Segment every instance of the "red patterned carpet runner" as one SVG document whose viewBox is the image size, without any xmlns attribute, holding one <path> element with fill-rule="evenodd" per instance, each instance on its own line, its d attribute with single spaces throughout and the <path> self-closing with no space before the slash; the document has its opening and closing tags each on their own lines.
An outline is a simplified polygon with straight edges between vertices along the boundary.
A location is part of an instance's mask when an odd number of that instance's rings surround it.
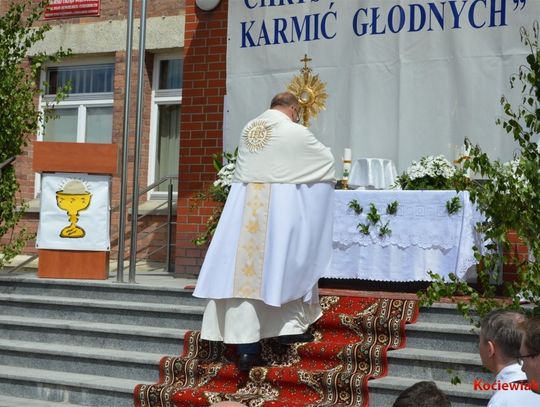
<svg viewBox="0 0 540 407">
<path fill-rule="evenodd" d="M 152 385 L 139 384 L 134 391 L 135 403 L 137 407 L 207 406 L 225 400 L 237 401 L 249 407 L 306 406 L 368 406 L 367 378 L 377 378 L 387 375 L 386 350 L 405 346 L 405 323 L 414 322 L 417 316 L 418 308 L 416 301 L 407 300 L 330 296 L 321 296 L 323 317 L 310 328 L 317 339 L 313 342 L 305 344 L 281 345 L 271 339 L 262 341 L 262 356 L 268 366 L 252 368 L 249 374 L 239 372 L 234 365 L 235 347 L 201 340 L 198 330 L 186 333 L 183 356 L 179 357 L 164 357 L 160 362 L 160 382 Z"/>
</svg>

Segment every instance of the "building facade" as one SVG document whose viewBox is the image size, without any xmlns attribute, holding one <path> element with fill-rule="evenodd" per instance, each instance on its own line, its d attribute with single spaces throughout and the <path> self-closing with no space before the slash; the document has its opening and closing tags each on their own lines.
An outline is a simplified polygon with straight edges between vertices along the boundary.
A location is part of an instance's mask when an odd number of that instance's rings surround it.
<svg viewBox="0 0 540 407">
<path fill-rule="evenodd" d="M 57 63 L 43 66 L 39 81 L 45 94 L 35 103 L 51 118 L 38 134 L 30 135 L 24 154 L 16 159 L 16 170 L 21 189 L 21 198 L 30 205 L 24 220 L 20 226 L 36 232 L 39 215 L 40 176 L 32 171 L 33 141 L 93 143 L 114 143 L 121 149 L 123 137 L 128 1 L 93 1 L 97 6 L 97 15 L 72 15 L 68 8 L 56 13 L 46 13 L 41 22 L 52 25 L 44 40 L 34 45 L 30 54 L 40 52 L 53 53 L 60 47 L 71 50 L 72 56 Z M 185 5 L 183 1 L 161 0 L 157 2 L 147 2 L 146 33 L 142 125 L 140 155 L 139 187 L 141 191 L 167 177 L 177 177 L 178 171 L 180 128 L 180 117 L 182 109 L 182 74 L 184 51 Z M 142 194 L 139 215 L 145 215 L 139 223 L 139 243 L 138 258 L 164 261 L 166 227 L 161 227 L 164 217 L 159 210 L 155 211 L 167 196 L 168 180 Z M 135 133 L 136 93 L 139 51 L 138 50 L 141 3 L 136 1 L 134 5 L 134 21 L 128 154 L 128 198 L 132 192 Z M 118 238 L 118 228 L 120 179 L 119 174 L 112 179 L 111 225 L 112 257 L 116 257 Z M 69 81 L 70 85 L 68 96 L 56 106 L 50 104 L 58 90 Z M 29 241 L 24 253 L 35 252 L 35 241 Z M 5 13 L 9 4 L 2 1 L 0 13 Z M 178 183 L 172 179 L 175 195 Z"/>
<path fill-rule="evenodd" d="M 179 181 L 175 185 L 175 224 L 173 236 L 174 273 L 194 275 L 198 274 L 207 247 L 196 247 L 192 240 L 206 229 L 205 222 L 215 209 L 211 202 L 197 202 L 197 195 L 215 180 L 216 175 L 211 156 L 223 152 L 224 99 L 226 92 L 228 0 L 221 0 L 213 10 L 205 11 L 197 7 L 195 0 L 176 1 L 162 0 L 148 3 L 145 55 L 141 155 L 138 189 L 144 190 L 164 177 L 177 176 Z M 72 83 L 71 93 L 55 110 L 56 119 L 48 123 L 40 134 L 31 135 L 28 147 L 16 163 L 22 198 L 31 204 L 23 225 L 35 231 L 37 227 L 39 206 L 39 176 L 32 172 L 33 140 L 113 143 L 122 146 L 126 54 L 127 2 L 114 1 L 100 2 L 99 16 L 61 17 L 46 20 L 52 27 L 45 40 L 37 45 L 32 52 L 53 52 L 60 46 L 71 49 L 74 57 L 57 64 L 44 67 L 40 81 L 49 86 L 45 96 L 37 102 L 44 110 L 53 93 L 69 79 Z M 142 194 L 139 214 L 146 215 L 139 223 L 138 258 L 163 261 L 165 257 L 166 230 L 162 227 L 165 215 L 151 211 L 165 200 L 165 183 Z M 135 1 L 134 51 L 132 61 L 130 132 L 128 147 L 128 197 L 133 184 L 134 143 L 138 48 L 138 29 L 141 4 Z M 118 240 L 130 238 L 118 235 L 120 179 L 118 175 L 112 178 L 112 204 L 111 223 L 112 257 L 117 257 Z M 515 240 L 513 249 L 518 256 L 527 256 L 527 247 Z M 36 252 L 32 241 L 27 244 L 26 253 Z M 516 275 L 508 269 L 505 278 L 513 279 Z M 5 12 L 7 4 L 1 3 L 0 12 Z"/>
</svg>

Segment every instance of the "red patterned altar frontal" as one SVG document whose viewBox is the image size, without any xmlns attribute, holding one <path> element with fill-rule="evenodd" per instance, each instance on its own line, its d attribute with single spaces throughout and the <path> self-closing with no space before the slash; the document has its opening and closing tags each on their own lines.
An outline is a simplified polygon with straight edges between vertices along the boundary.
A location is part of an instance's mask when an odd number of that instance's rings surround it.
<svg viewBox="0 0 540 407">
<path fill-rule="evenodd" d="M 415 301 L 407 300 L 328 296 L 322 296 L 323 317 L 310 328 L 316 340 L 307 344 L 281 345 L 271 339 L 262 340 L 262 357 L 267 364 L 262 367 L 254 367 L 248 374 L 239 372 L 234 363 L 235 355 L 234 348 L 221 343 L 201 340 L 199 331 L 191 331 L 186 334 L 183 355 L 178 357 L 163 357 L 160 366 L 160 381 L 154 385 L 141 384 L 136 386 L 134 393 L 135 407 L 163 407 L 206 406 L 222 401 L 236 401 L 248 406 L 267 407 L 368 406 L 368 379 L 382 377 L 387 374 L 386 350 L 400 348 L 405 345 L 405 324 L 416 321 L 418 306 Z"/>
<path fill-rule="evenodd" d="M 56 19 L 77 16 L 100 16 L 100 0 L 51 0 L 45 11 L 44 17 L 47 19 Z"/>
</svg>

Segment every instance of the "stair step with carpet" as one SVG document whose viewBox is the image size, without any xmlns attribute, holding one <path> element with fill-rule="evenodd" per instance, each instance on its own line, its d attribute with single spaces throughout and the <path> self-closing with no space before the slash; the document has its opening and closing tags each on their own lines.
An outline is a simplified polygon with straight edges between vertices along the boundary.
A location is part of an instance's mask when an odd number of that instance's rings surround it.
<svg viewBox="0 0 540 407">
<path fill-rule="evenodd" d="M 298 406 L 365 405 L 367 400 L 367 378 L 384 376 L 388 367 L 385 363 L 387 348 L 401 348 L 404 343 L 405 323 L 415 321 L 418 303 L 407 300 L 330 295 L 321 297 L 322 317 L 310 328 L 316 338 L 314 342 L 287 346 L 270 339 L 262 340 L 262 356 L 266 366 L 252 368 L 249 373 L 240 373 L 235 365 L 234 347 L 215 342 L 201 341 L 199 332 L 190 332 L 186 335 L 184 353 L 181 357 L 164 358 L 160 364 L 160 382 L 153 384 L 139 384 L 135 390 L 135 406 L 165 406 L 171 403 L 178 405 L 205 406 L 224 400 L 234 400 L 245 404 L 278 407 Z"/>
<path fill-rule="evenodd" d="M 189 372 L 197 371 L 197 364 L 173 366 L 180 358 L 184 336 L 188 330 L 199 329 L 205 301 L 191 297 L 191 291 L 176 287 L 173 278 L 164 287 L 141 284 L 116 284 L 75 280 L 43 280 L 0 276 L 0 392 L 7 401 L 0 400 L 0 406 L 35 406 L 21 401 L 35 399 L 36 407 L 47 407 L 61 404 L 67 407 L 83 405 L 105 407 L 133 405 L 134 383 L 156 382 L 160 368 L 169 370 L 169 375 L 179 374 L 178 366 L 183 366 Z M 369 406 L 389 406 L 401 390 L 420 380 L 433 380 L 451 396 L 456 407 L 486 405 L 490 395 L 483 392 L 472 392 L 471 378 L 485 378 L 486 373 L 481 372 L 477 355 L 477 334 L 458 313 L 453 304 L 436 304 L 431 309 L 422 308 L 417 323 L 407 325 L 407 347 L 387 352 L 389 376 L 367 382 L 354 372 L 349 376 L 358 382 L 357 391 L 370 387 Z M 216 357 L 218 362 L 203 367 L 216 383 L 217 388 L 225 389 L 233 381 L 269 390 L 271 395 L 272 388 L 264 386 L 280 375 L 279 383 L 285 384 L 292 394 L 309 393 L 314 395 L 320 383 L 309 382 L 318 375 L 338 382 L 338 375 L 327 371 L 317 371 L 317 366 L 331 363 L 344 366 L 336 354 L 336 349 L 347 349 L 349 354 L 340 356 L 353 361 L 353 353 L 366 350 L 350 343 L 353 326 L 358 326 L 358 320 L 340 320 L 335 314 L 324 323 L 327 328 L 314 344 L 299 345 L 279 354 L 266 347 L 278 360 L 266 370 L 255 370 L 262 376 L 239 376 L 230 353 L 209 353 L 202 358 Z M 187 333 L 186 354 L 205 354 L 196 337 Z M 302 359 L 305 367 L 302 384 L 298 382 L 297 364 L 287 365 L 289 357 Z M 305 399 L 290 396 L 283 406 L 306 406 Z M 449 383 L 450 376 L 459 375 L 464 384 L 455 387 Z M 321 391 L 327 397 L 339 395 L 327 387 Z M 209 395 L 215 398 L 225 396 L 219 391 Z M 380 375 L 386 368 L 379 366 L 374 375 Z M 343 323 L 348 326 L 348 333 L 343 338 Z M 200 393 L 189 396 L 198 399 L 207 397 Z M 248 393 L 254 387 L 245 386 L 240 389 Z M 351 394 L 357 401 L 366 395 Z M 159 361 L 158 355 L 172 355 Z M 63 361 L 71 365 L 68 369 L 62 365 Z M 238 394 L 236 383 L 231 389 Z M 80 369 L 73 365 L 76 359 Z"/>
<path fill-rule="evenodd" d="M 369 380 L 370 407 L 387 407 L 391 406 L 400 392 L 418 382 L 419 380 L 415 378 L 408 378 L 391 376 L 387 376 L 376 380 Z M 452 403 L 452 407 L 461 407 L 486 406 L 491 395 L 490 393 L 479 391 L 473 391 L 471 386 L 465 384 L 453 385 L 447 381 L 435 381 L 438 388 L 448 395 Z"/>
<path fill-rule="evenodd" d="M 176 280 L 171 277 L 148 284 L 119 284 L 109 281 L 100 282 L 76 280 L 44 280 L 30 277 L 0 276 L 0 396 L 0 407 L 45 407 L 62 405 L 68 407 L 86 406 L 113 407 L 133 406 L 133 389 L 138 382 L 157 380 L 160 360 L 164 355 L 179 355 L 183 348 L 183 338 L 188 330 L 200 328 L 204 306 L 204 300 L 192 298 L 190 290 L 174 287 Z"/>
<path fill-rule="evenodd" d="M 139 385 L 135 394 L 136 406 L 148 405 L 148 400 L 163 397 L 177 402 L 196 406 L 227 399 L 243 402 L 254 401 L 273 406 L 364 405 L 375 407 L 390 407 L 401 391 L 419 381 L 426 380 L 435 381 L 439 387 L 449 395 L 454 407 L 485 406 L 492 393 L 472 390 L 474 379 L 493 380 L 493 375 L 483 371 L 478 353 L 478 331 L 461 316 L 454 304 L 435 304 L 430 308 L 422 308 L 416 323 L 406 324 L 406 348 L 391 339 L 401 335 L 375 324 L 372 312 L 378 312 L 368 305 L 359 308 L 354 301 L 373 301 L 347 298 L 352 303 L 338 310 L 325 311 L 324 317 L 313 326 L 317 340 L 313 343 L 295 345 L 295 349 L 287 352 L 296 358 L 292 365 L 284 363 L 288 357 L 277 358 L 278 352 L 273 351 L 271 341 L 263 344 L 263 357 L 268 364 L 262 368 L 253 368 L 247 378 L 238 373 L 234 365 L 234 353 L 228 348 L 219 349 L 198 338 L 196 333 L 188 333 L 186 340 L 190 345 L 182 357 L 168 358 L 161 362 L 162 381 L 154 385 Z M 391 344 L 387 352 L 384 346 L 374 352 L 370 344 L 375 336 Z M 413 322 L 414 317 L 404 312 L 402 323 Z M 354 339 L 344 333 L 349 328 L 358 336 Z M 451 384 L 451 379 L 457 376 L 463 383 L 456 385 Z M 379 359 L 385 354 L 388 362 L 386 367 Z M 390 308 L 403 306 L 404 301 L 398 301 Z M 314 388 L 317 395 L 308 395 Z M 380 299 L 384 304 L 393 300 Z M 193 379 L 188 384 L 186 377 Z"/>
</svg>

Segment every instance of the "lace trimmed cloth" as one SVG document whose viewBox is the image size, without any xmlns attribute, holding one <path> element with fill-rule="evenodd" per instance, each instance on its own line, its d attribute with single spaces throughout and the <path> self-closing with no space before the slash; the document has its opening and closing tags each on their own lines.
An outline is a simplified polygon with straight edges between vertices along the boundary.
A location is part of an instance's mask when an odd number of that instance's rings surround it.
<svg viewBox="0 0 540 407">
<path fill-rule="evenodd" d="M 336 278 L 356 278 L 387 281 L 407 281 L 430 280 L 429 270 L 444 276 L 454 273 L 461 278 L 470 280 L 475 278 L 474 266 L 475 262 L 472 246 L 479 243 L 479 237 L 475 230 L 475 224 L 482 219 L 470 201 L 468 192 L 442 191 L 427 191 L 357 190 L 355 191 L 336 191 L 335 196 L 334 228 L 333 233 L 333 259 L 331 269 L 323 277 Z M 370 204 L 374 204 L 381 219 L 380 224 L 370 225 L 369 235 L 361 234 L 358 224 L 368 224 L 367 215 L 370 209 Z M 462 207 L 455 213 L 449 214 L 445 204 L 457 195 Z M 348 206 L 352 200 L 356 200 L 363 207 L 363 211 L 359 216 Z M 397 214 L 391 216 L 386 213 L 386 207 L 394 201 L 398 202 Z M 391 233 L 380 236 L 381 226 L 387 223 Z"/>
</svg>

